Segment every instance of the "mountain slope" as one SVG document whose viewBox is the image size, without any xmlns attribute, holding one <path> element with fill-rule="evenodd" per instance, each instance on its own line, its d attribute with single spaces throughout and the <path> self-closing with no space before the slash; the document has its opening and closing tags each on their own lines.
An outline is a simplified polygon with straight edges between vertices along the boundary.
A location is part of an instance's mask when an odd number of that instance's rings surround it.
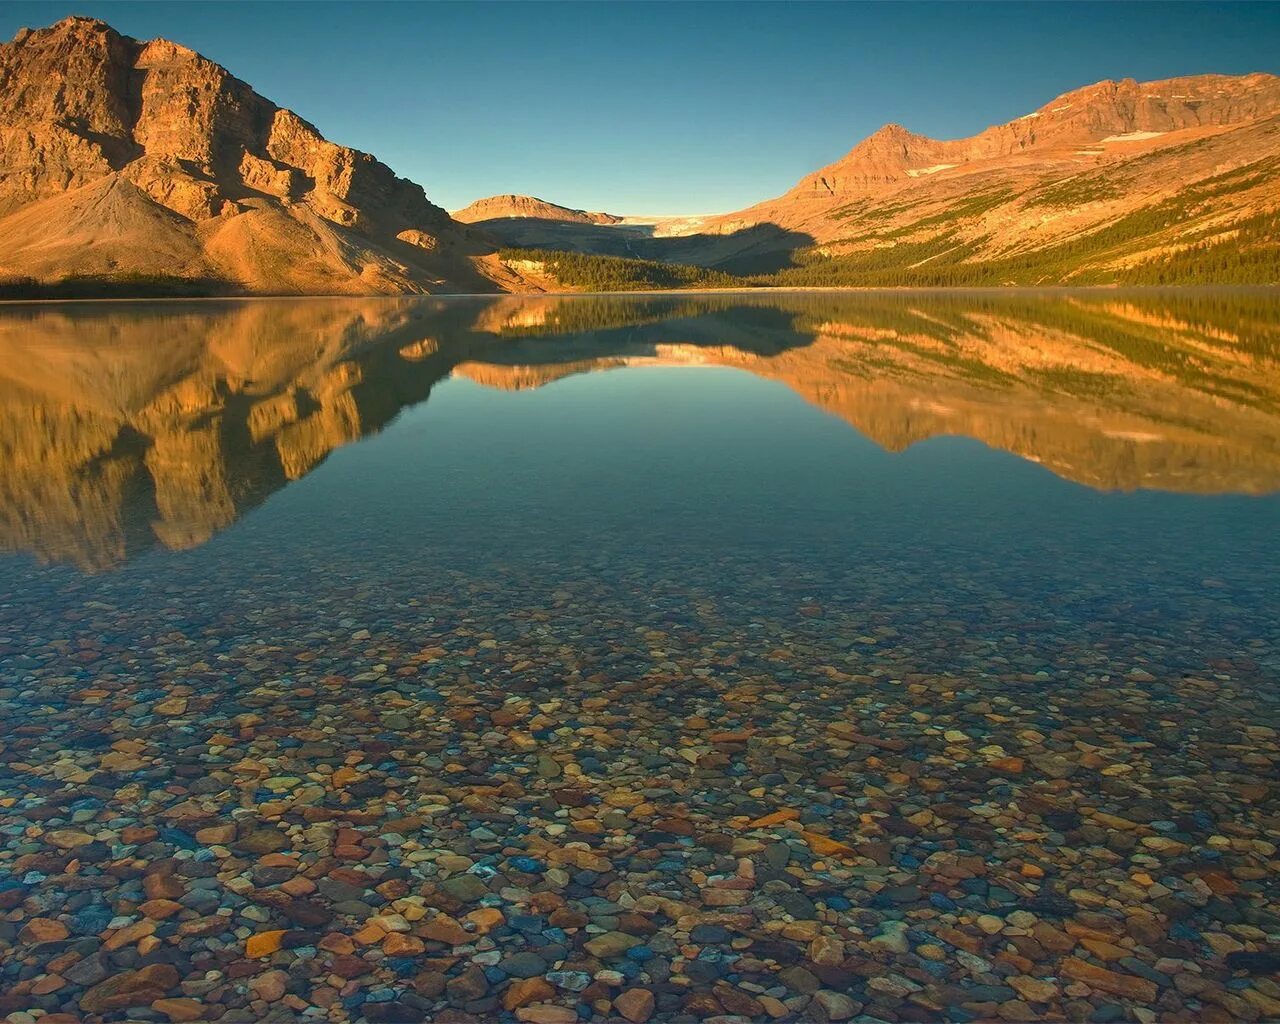
<svg viewBox="0 0 1280 1024">
<path fill-rule="evenodd" d="M 1234 280 L 1218 246 L 1237 249 L 1232 258 L 1249 265 L 1237 274 L 1249 280 L 1280 281 L 1280 252 L 1276 216 L 1280 208 L 1280 77 L 1255 74 L 1239 77 L 1208 75 L 1149 82 L 1103 82 L 1062 95 L 1034 112 L 966 139 L 940 142 L 888 124 L 834 163 L 808 176 L 782 196 L 711 220 L 701 231 L 728 234 L 766 225 L 803 235 L 817 244 L 802 255 L 800 270 L 778 280 L 791 284 L 1065 283 L 1158 277 L 1155 262 L 1177 258 L 1189 279 Z"/>
<path fill-rule="evenodd" d="M 618 223 L 623 219 L 612 214 L 574 209 L 558 205 L 532 196 L 505 194 L 479 199 L 462 209 L 452 212 L 453 219 L 463 223 L 472 223 L 509 218 L 531 219 L 573 223 L 605 225 Z"/>
<path fill-rule="evenodd" d="M 475 289 L 495 290 L 485 243 L 428 201 L 422 190 L 367 154 L 328 142 L 311 124 L 260 96 L 217 64 L 174 42 L 133 40 L 90 18 L 69 18 L 47 29 L 22 31 L 0 49 L 0 277 L 51 280 L 72 276 L 125 280 L 141 276 L 201 280 L 230 291 L 360 293 Z"/>
</svg>

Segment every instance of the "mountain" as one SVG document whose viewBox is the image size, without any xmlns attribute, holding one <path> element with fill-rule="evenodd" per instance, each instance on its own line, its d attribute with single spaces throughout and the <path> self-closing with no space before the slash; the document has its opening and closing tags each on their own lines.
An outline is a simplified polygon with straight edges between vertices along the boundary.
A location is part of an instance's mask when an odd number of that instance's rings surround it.
<svg viewBox="0 0 1280 1024">
<path fill-rule="evenodd" d="M 486 290 L 519 286 L 518 278 L 488 254 L 493 246 L 428 201 L 421 187 L 400 177 L 368 154 L 329 142 L 310 123 L 259 95 L 223 68 L 189 49 L 161 38 L 146 43 L 122 35 L 101 21 L 73 16 L 43 30 L 22 30 L 0 49 L 0 277 L 54 281 L 70 277 L 191 291 L 270 293 L 358 293 Z"/>
<path fill-rule="evenodd" d="M 1151 82 L 1105 81 L 1059 96 L 1032 113 L 961 140 L 935 140 L 890 123 L 835 162 L 807 176 L 782 196 L 703 223 L 700 233 L 736 234 L 749 242 L 734 258 L 777 247 L 768 237 L 750 238 L 761 227 L 800 234 L 812 241 L 797 271 L 778 283 L 846 283 L 850 284 L 1099 282 L 1159 276 L 1159 264 L 1170 262 L 1192 279 L 1232 279 L 1231 264 L 1248 264 L 1250 280 L 1280 281 L 1280 76 L 1253 74 L 1242 76 L 1203 75 Z"/>
<path fill-rule="evenodd" d="M 511 218 L 541 220 L 582 224 L 606 225 L 619 223 L 623 218 L 605 212 L 593 212 L 565 207 L 531 196 L 507 194 L 493 196 L 477 200 L 466 207 L 451 213 L 454 219 L 463 223 L 472 223 Z"/>
<path fill-rule="evenodd" d="M 327 141 L 314 126 L 263 97 L 214 62 L 168 40 L 137 41 L 94 19 L 73 17 L 0 45 L 0 296 L 51 295 L 481 292 L 691 285 L 962 285 L 1136 283 L 1280 283 L 1280 77 L 1203 75 L 1154 82 L 1104 81 L 1063 95 L 1038 110 L 965 139 L 939 141 L 890 124 L 780 196 L 735 213 L 684 220 L 631 218 L 573 209 L 523 195 L 489 196 L 451 216 L 373 156 Z M 710 268 L 712 275 L 688 274 L 685 267 Z"/>
</svg>

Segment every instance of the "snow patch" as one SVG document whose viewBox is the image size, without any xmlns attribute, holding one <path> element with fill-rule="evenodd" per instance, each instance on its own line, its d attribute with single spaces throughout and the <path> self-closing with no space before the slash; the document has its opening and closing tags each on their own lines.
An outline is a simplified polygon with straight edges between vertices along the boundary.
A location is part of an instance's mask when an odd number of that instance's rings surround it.
<svg viewBox="0 0 1280 1024">
<path fill-rule="evenodd" d="M 944 163 L 925 168 L 915 169 L 908 169 L 907 175 L 913 178 L 925 175 L 933 174 L 957 166 L 957 165 Z"/>
<path fill-rule="evenodd" d="M 1159 137 L 1167 133 L 1164 132 L 1144 131 L 1136 131 L 1123 134 L 1109 136 L 1100 141 L 1104 143 L 1139 141 Z"/>
<path fill-rule="evenodd" d="M 1111 430 L 1105 429 L 1101 432 L 1109 438 L 1132 441 L 1138 443 L 1150 443 L 1162 440 L 1164 435 L 1142 431 Z"/>
</svg>

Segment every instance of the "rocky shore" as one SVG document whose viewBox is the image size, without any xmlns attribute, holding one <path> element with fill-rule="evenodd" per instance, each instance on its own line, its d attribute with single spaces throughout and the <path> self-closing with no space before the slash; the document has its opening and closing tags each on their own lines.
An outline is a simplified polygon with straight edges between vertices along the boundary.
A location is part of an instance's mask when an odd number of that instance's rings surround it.
<svg viewBox="0 0 1280 1024">
<path fill-rule="evenodd" d="M 692 569 L 677 552 L 630 571 L 530 559 L 501 569 L 375 575 L 356 558 L 335 568 L 323 593 L 299 585 L 321 562 L 278 568 L 265 550 L 252 589 L 217 557 L 150 580 L 33 573 L 0 621 L 0 1019 L 16 1024 L 86 1021 L 633 1021 L 1264 1021 L 1279 1018 L 1275 704 L 1243 611 L 1231 638 L 1189 592 L 1174 636 L 1141 625 L 1116 636 L 1106 615 L 1036 620 L 1021 603 L 990 601 L 980 623 L 938 607 L 853 597 L 830 568 L 794 566 L 784 581 L 765 580 L 747 555 Z"/>
</svg>

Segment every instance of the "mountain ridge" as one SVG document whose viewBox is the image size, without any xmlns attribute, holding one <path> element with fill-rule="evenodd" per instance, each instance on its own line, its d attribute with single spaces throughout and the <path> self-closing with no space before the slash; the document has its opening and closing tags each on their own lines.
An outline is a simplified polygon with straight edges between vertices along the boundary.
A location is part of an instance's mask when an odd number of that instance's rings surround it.
<svg viewBox="0 0 1280 1024">
<path fill-rule="evenodd" d="M 1171 133 L 1189 131 L 1206 138 L 1215 129 L 1230 129 L 1280 114 L 1280 76 L 1257 72 L 1241 76 L 1207 74 L 1141 82 L 1134 79 L 1105 80 L 1062 93 L 1026 115 L 988 127 L 975 135 L 949 140 L 934 139 L 893 123 L 886 124 L 835 161 L 803 177 L 781 196 L 711 219 L 711 225 L 741 225 L 742 221 L 767 212 L 772 222 L 792 226 L 807 219 L 811 211 L 787 211 L 787 204 L 859 197 L 909 185 L 920 178 L 953 172 L 964 174 L 988 160 L 1037 155 L 1078 170 L 1164 147 L 1156 141 Z"/>
</svg>

